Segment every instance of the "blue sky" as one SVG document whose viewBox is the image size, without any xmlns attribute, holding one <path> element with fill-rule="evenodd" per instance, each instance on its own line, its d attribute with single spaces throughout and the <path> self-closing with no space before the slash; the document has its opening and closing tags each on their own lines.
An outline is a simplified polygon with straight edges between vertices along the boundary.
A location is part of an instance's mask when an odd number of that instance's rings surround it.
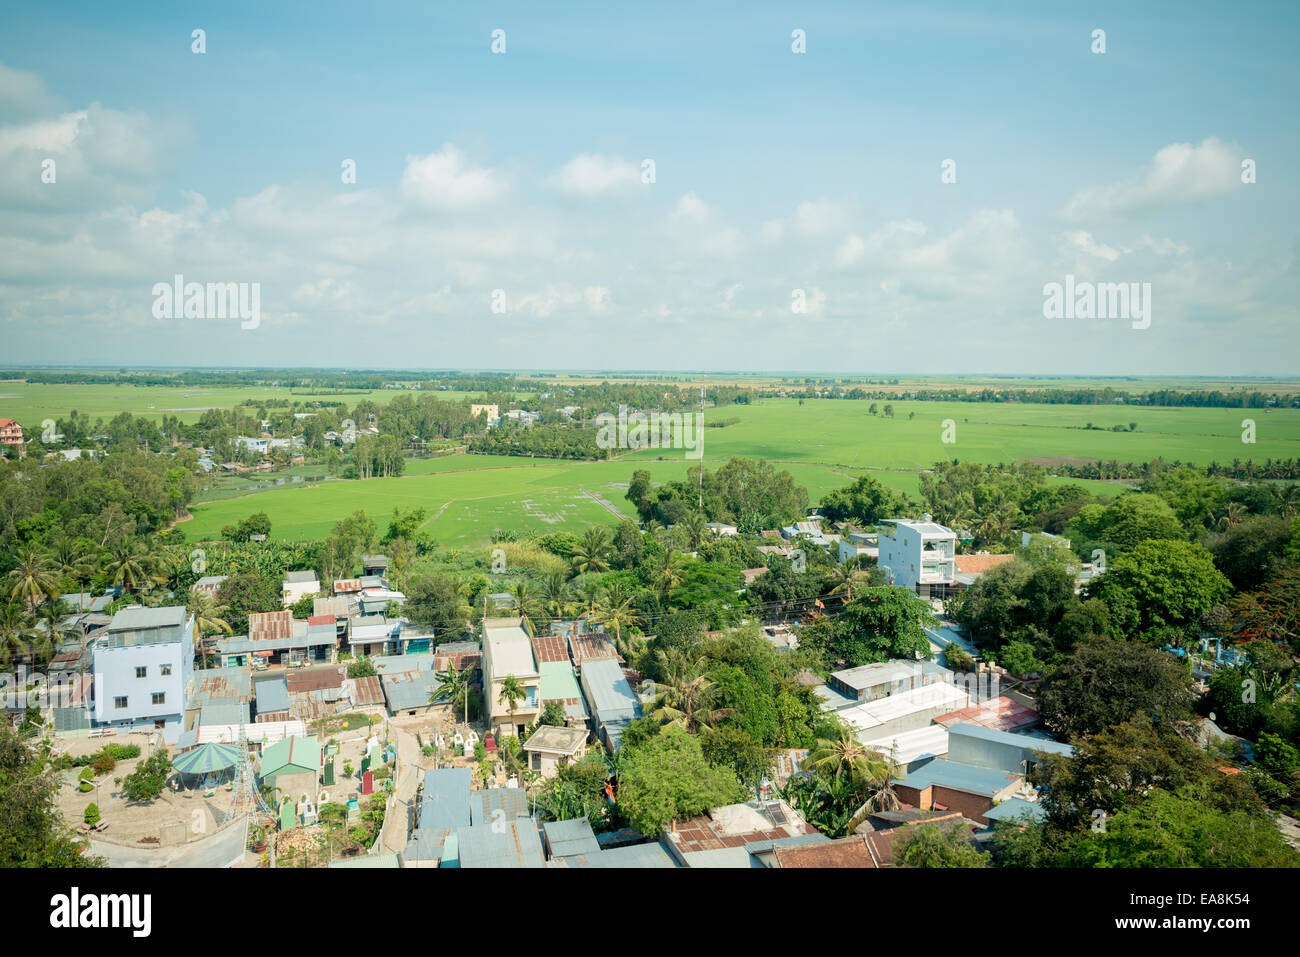
<svg viewBox="0 0 1300 957">
<path fill-rule="evenodd" d="M 1297 320 L 1297 5 L 1159 4 L 798 4 L 651 4 L 220 4 L 159 11 L 142 4 L 11 7 L 0 42 L 0 307 L 9 362 L 622 368 L 1099 374 L 1291 374 L 1298 367 Z M 193 282 L 260 282 L 262 319 L 254 330 L 224 319 L 155 319 L 151 287 L 179 272 Z M 1152 283 L 1152 322 L 1044 319 L 1042 286 L 1070 274 L 1082 281 Z M 1241 160 L 1257 162 L 1257 183 L 1240 183 Z M 342 160 L 356 161 L 357 183 L 340 182 Z M 791 52 L 793 29 L 806 30 L 807 53 Z M 491 53 L 492 30 L 505 30 L 506 54 Z M 957 183 L 940 182 L 943 160 L 955 160 Z M 206 53 L 191 52 L 193 29 L 206 31 Z M 1106 53 L 1090 52 L 1096 28 L 1106 30 Z M 56 161 L 57 182 L 40 181 L 45 159 Z M 655 161 L 655 183 L 640 180 L 644 159 Z"/>
</svg>

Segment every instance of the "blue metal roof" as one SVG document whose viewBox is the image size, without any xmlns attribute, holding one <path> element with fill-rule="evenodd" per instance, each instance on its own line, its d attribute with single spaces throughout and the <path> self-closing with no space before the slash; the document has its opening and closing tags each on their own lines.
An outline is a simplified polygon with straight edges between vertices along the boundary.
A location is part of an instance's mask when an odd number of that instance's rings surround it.
<svg viewBox="0 0 1300 957">
<path fill-rule="evenodd" d="M 960 723 L 949 727 L 949 734 L 976 738 L 1001 744 L 1042 751 L 1065 756 L 1071 756 L 1074 750 L 1071 745 L 1046 739 L 987 728 L 983 726 L 970 723 Z"/>
<path fill-rule="evenodd" d="M 469 826 L 471 822 L 470 803 L 472 780 L 472 770 L 468 768 L 445 768 L 426 771 L 419 821 L 421 830 L 450 829 Z"/>
<path fill-rule="evenodd" d="M 260 714 L 288 711 L 290 707 L 289 693 L 286 678 L 275 678 L 254 683 L 257 707 Z"/>
<path fill-rule="evenodd" d="M 924 766 L 895 781 L 895 784 L 920 790 L 935 784 L 969 792 L 991 796 L 1003 790 L 1019 779 L 1021 775 L 1006 771 L 953 762 L 942 758 L 935 758 Z"/>
<path fill-rule="evenodd" d="M 597 854 L 602 851 L 588 819 L 584 816 L 573 820 L 545 822 L 542 826 L 552 857 L 566 857 L 581 854 Z"/>
<path fill-rule="evenodd" d="M 460 868 L 509 868 L 546 867 L 538 826 L 530 819 L 516 819 L 505 823 L 504 828 L 491 823 L 459 828 L 456 832 Z"/>
<path fill-rule="evenodd" d="M 1032 820 L 1042 820 L 1047 816 L 1044 809 L 1039 803 L 1013 797 L 995 806 L 985 813 L 984 817 L 989 821 L 1004 820 L 1011 820 L 1022 817 L 1026 817 Z"/>
</svg>

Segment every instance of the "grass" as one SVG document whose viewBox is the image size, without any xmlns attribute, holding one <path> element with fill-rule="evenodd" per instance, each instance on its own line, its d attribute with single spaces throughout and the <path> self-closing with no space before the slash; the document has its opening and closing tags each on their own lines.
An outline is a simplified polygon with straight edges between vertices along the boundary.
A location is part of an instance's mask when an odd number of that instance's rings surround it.
<svg viewBox="0 0 1300 957">
<path fill-rule="evenodd" d="M 789 470 L 814 501 L 867 471 L 890 487 L 917 497 L 920 471 L 945 458 L 984 462 L 1091 460 L 1146 461 L 1155 457 L 1194 463 L 1300 458 L 1300 409 L 1261 410 L 893 401 L 895 417 L 870 416 L 869 401 L 774 399 L 709 411 L 710 418 L 738 419 L 735 425 L 705 431 L 705 460 L 712 469 L 734 456 L 764 458 Z M 408 460 L 404 477 L 358 481 L 292 482 L 292 476 L 324 476 L 324 466 L 309 466 L 270 476 L 223 477 L 217 488 L 203 492 L 192 509 L 195 518 L 179 525 L 190 541 L 217 538 L 221 527 L 261 510 L 270 515 L 275 540 L 322 539 L 339 519 L 362 508 L 383 526 L 394 507 L 424 507 L 430 516 L 425 526 L 445 544 L 482 543 L 498 529 L 520 532 L 573 529 L 634 514 L 623 496 L 634 469 L 647 468 L 656 482 L 683 479 L 691 462 L 678 450 L 664 449 L 630 452 L 613 461 L 596 463 L 466 454 Z M 207 407 L 229 408 L 247 398 L 313 401 L 286 388 L 144 387 L 129 385 L 52 385 L 0 382 L 0 417 L 15 417 L 25 424 L 77 410 L 108 418 L 123 410 L 139 415 L 177 414 L 191 422 Z M 319 396 L 320 401 L 390 401 L 400 390 L 374 390 L 341 397 Z M 1242 443 L 1242 419 L 1256 421 L 1256 443 Z M 1093 492 L 1115 492 L 1114 484 L 1084 482 Z M 955 442 L 941 441 L 947 419 L 955 426 Z M 1028 386 L 1033 380 L 998 379 L 1006 387 Z M 437 392 L 439 398 L 462 398 L 466 393 Z M 290 479 L 282 487 L 266 487 L 280 477 Z M 1149 380 L 1142 386 L 1168 385 L 1168 380 Z M 1205 382 L 1186 380 L 1187 387 L 1207 387 Z"/>
</svg>

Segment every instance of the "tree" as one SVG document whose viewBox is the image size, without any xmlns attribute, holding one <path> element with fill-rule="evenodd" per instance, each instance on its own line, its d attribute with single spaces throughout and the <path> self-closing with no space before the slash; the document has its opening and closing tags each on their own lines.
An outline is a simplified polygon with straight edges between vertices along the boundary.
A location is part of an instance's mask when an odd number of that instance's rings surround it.
<svg viewBox="0 0 1300 957">
<path fill-rule="evenodd" d="M 517 708 L 518 702 L 526 698 L 527 694 L 521 682 L 516 676 L 511 675 L 502 679 L 498 700 L 501 704 L 506 704 L 513 725 L 514 715 Z"/>
<path fill-rule="evenodd" d="M 819 512 L 832 522 L 850 521 L 862 525 L 874 525 L 884 519 L 896 516 L 902 504 L 902 496 L 887 487 L 872 476 L 862 475 L 848 486 L 827 493 L 821 498 Z"/>
<path fill-rule="evenodd" d="M 1110 817 L 1125 809 L 1142 810 L 1151 788 L 1158 787 L 1173 791 L 1188 785 L 1206 785 L 1212 793 L 1208 803 L 1222 810 L 1264 813 L 1263 803 L 1243 775 L 1224 775 L 1200 745 L 1181 736 L 1166 721 L 1154 722 L 1145 715 L 1077 740 L 1072 755 L 1043 754 L 1030 773 L 1030 780 L 1041 789 L 1040 802 L 1052 825 L 1064 829 L 1092 826 L 1099 811 Z"/>
<path fill-rule="evenodd" d="M 80 854 L 82 847 L 57 810 L 56 802 L 60 784 L 56 771 L 50 766 L 44 745 L 28 743 L 5 721 L 0 721 L 0 867 L 103 867 L 103 860 Z"/>
<path fill-rule="evenodd" d="M 250 614 L 277 611 L 283 609 L 283 592 L 280 578 L 254 571 L 233 574 L 219 585 L 216 602 L 226 610 L 220 617 L 225 620 L 233 633 L 248 634 Z"/>
<path fill-rule="evenodd" d="M 431 573 L 413 577 L 404 610 L 405 615 L 415 624 L 434 630 L 435 634 L 445 635 L 448 639 L 464 633 L 469 612 L 468 607 L 457 586 L 455 579 L 445 574 Z"/>
<path fill-rule="evenodd" d="M 161 795 L 172 769 L 172 763 L 166 749 L 160 748 L 138 764 L 135 771 L 123 778 L 122 788 L 130 801 L 137 802 L 151 802 Z"/>
<path fill-rule="evenodd" d="M 1158 786 L 1145 794 L 1140 804 L 1123 808 L 1106 819 L 1105 829 L 1090 834 L 1080 845 L 1076 866 L 1164 868 L 1213 867 L 1217 868 L 1300 867 L 1300 853 L 1286 843 L 1270 815 L 1238 810 L 1224 810 L 1215 806 L 1212 784 L 1203 782 L 1173 790 Z"/>
<path fill-rule="evenodd" d="M 577 548 L 573 553 L 572 562 L 576 573 L 583 574 L 609 570 L 609 557 L 612 547 L 610 529 L 604 526 L 591 526 L 585 531 Z"/>
<path fill-rule="evenodd" d="M 565 707 L 561 701 L 553 699 L 545 702 L 538 719 L 538 725 L 561 727 L 567 726 L 567 719 Z"/>
<path fill-rule="evenodd" d="M 1062 665 L 1044 678 L 1040 687 L 1039 710 L 1044 722 L 1053 731 L 1073 737 L 1098 732 L 1141 715 L 1148 715 L 1162 722 L 1170 722 L 1190 718 L 1195 697 L 1187 670 L 1179 661 L 1164 651 L 1136 643 L 1095 638 L 1078 646 Z"/>
<path fill-rule="evenodd" d="M 844 827 L 845 833 L 851 833 L 875 810 L 895 810 L 899 805 L 891 786 L 892 780 L 899 775 L 899 767 L 892 759 L 878 750 L 865 747 L 858 741 L 854 729 L 842 722 L 836 722 L 833 737 L 818 737 L 804 765 L 805 770 L 812 772 L 815 780 L 844 782 L 848 784 L 859 802 Z"/>
<path fill-rule="evenodd" d="M 471 693 L 477 671 L 477 665 L 471 665 L 459 670 L 450 665 L 446 671 L 437 673 L 439 684 L 430 697 L 431 703 L 446 701 L 450 703 L 454 712 L 459 711 L 464 715 L 464 721 L 468 724 Z"/>
<path fill-rule="evenodd" d="M 46 551 L 29 544 L 19 548 L 15 556 L 15 566 L 8 574 L 10 600 L 25 602 L 31 609 L 49 599 L 53 599 L 59 594 L 54 565 Z"/>
<path fill-rule="evenodd" d="M 904 589 L 886 586 L 864 588 L 858 598 L 846 604 L 835 622 L 835 652 L 850 667 L 897 658 L 916 658 L 929 656 L 929 639 L 923 625 L 931 621 L 933 616 L 927 603 Z"/>
<path fill-rule="evenodd" d="M 656 735 L 635 746 L 626 743 L 620 751 L 618 765 L 618 808 L 633 828 L 648 836 L 656 835 L 671 821 L 685 819 L 719 806 L 742 800 L 746 793 L 732 774 L 710 766 L 704 758 L 699 738 L 675 726 L 668 726 Z"/>
<path fill-rule="evenodd" d="M 969 829 L 962 823 L 946 826 L 938 822 L 916 824 L 907 827 L 895 846 L 895 859 L 901 866 L 911 868 L 972 868 L 987 867 L 987 856 L 979 852 L 971 843 Z"/>
<path fill-rule="evenodd" d="M 676 725 L 694 734 L 710 727 L 733 711 L 718 706 L 718 689 L 716 683 L 703 674 L 703 662 L 697 659 L 693 660 L 679 651 L 660 651 L 656 653 L 659 673 L 665 677 L 656 684 L 656 693 L 651 709 L 652 715 L 662 723 Z"/>
<path fill-rule="evenodd" d="M 131 592 L 148 585 L 167 580 L 162 571 L 163 562 L 159 553 L 152 547 L 150 542 L 136 538 L 121 537 L 108 547 L 104 571 L 111 583 Z"/>
<path fill-rule="evenodd" d="M 368 658 L 361 658 L 348 663 L 347 674 L 350 679 L 356 679 L 376 676 L 378 672 L 373 662 Z"/>
<path fill-rule="evenodd" d="M 1114 562 L 1108 571 L 1088 586 L 1087 594 L 1101 599 L 1108 607 L 1114 629 L 1123 635 L 1150 641 L 1166 641 L 1171 632 L 1184 630 L 1196 623 L 1202 615 L 1232 592 L 1231 584 L 1215 566 L 1211 554 L 1202 546 L 1182 541 L 1144 541 Z"/>
</svg>

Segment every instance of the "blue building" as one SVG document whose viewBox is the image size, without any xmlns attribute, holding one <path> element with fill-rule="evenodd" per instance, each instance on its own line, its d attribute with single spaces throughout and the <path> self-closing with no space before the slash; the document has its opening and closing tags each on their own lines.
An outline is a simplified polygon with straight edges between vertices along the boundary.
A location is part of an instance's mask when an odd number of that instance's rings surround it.
<svg viewBox="0 0 1300 957">
<path fill-rule="evenodd" d="M 114 615 L 107 632 L 92 645 L 94 685 L 94 725 L 128 731 L 161 731 L 167 744 L 176 744 L 182 730 L 186 705 L 186 692 L 192 676 L 194 659 L 193 620 L 183 606 L 160 608 L 127 608 Z"/>
</svg>

